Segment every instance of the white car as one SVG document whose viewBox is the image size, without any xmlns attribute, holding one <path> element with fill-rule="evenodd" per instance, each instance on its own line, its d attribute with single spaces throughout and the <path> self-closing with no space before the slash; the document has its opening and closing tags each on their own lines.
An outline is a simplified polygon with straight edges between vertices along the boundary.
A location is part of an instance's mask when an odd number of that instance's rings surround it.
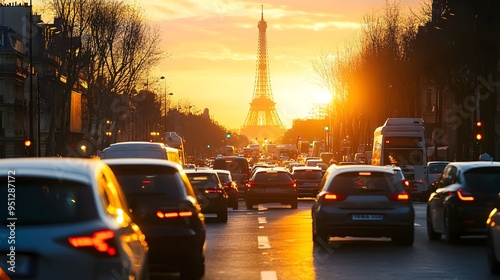
<svg viewBox="0 0 500 280">
<path fill-rule="evenodd" d="M 101 161 L 92 159 L 34 158 L 0 159 L 0 171 L 5 182 L 0 189 L 5 201 L 0 217 L 7 225 L 0 228 L 0 267 L 13 279 L 65 279 L 80 280 L 135 279 L 150 279 L 147 258 L 149 249 L 144 236 L 139 227 L 130 219 L 128 207 L 121 188 L 114 174 L 109 167 Z"/>
</svg>

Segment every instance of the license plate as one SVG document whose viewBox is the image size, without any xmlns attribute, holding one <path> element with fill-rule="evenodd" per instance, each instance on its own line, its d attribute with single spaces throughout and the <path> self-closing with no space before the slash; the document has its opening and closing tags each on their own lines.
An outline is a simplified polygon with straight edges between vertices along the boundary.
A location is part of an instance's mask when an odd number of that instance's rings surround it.
<svg viewBox="0 0 500 280">
<path fill-rule="evenodd" d="M 23 277 L 30 276 L 32 273 L 31 265 L 32 261 L 29 255 L 20 255 L 16 254 L 14 259 L 15 263 L 15 272 L 13 272 L 8 268 L 12 266 L 7 262 L 12 260 L 6 254 L 2 254 L 2 256 L 0 256 L 0 262 L 1 260 L 0 266 L 7 274 L 8 275 L 12 276 Z"/>
<path fill-rule="evenodd" d="M 352 220 L 363 221 L 378 221 L 383 219 L 383 217 L 382 215 L 370 214 L 353 214 L 352 216 Z"/>
</svg>

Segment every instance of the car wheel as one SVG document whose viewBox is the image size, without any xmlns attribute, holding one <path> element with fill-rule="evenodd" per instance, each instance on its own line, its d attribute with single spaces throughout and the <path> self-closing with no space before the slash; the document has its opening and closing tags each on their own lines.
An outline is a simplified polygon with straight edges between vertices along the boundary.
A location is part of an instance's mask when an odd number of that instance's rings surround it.
<svg viewBox="0 0 500 280">
<path fill-rule="evenodd" d="M 253 208 L 253 204 L 248 202 L 246 202 L 246 206 L 247 210 L 252 210 Z"/>
<path fill-rule="evenodd" d="M 225 222 L 223 223 L 227 222 L 228 218 L 228 214 L 227 207 L 224 207 L 222 210 L 217 213 L 217 220 L 220 222 Z"/>
<path fill-rule="evenodd" d="M 432 224 L 432 219 L 430 214 L 429 213 L 429 208 L 427 208 L 426 222 L 427 224 L 427 233 L 429 240 L 439 240 L 441 237 L 441 233 L 435 232 Z"/>
<path fill-rule="evenodd" d="M 404 232 L 397 235 L 392 238 L 392 241 L 396 242 L 403 246 L 413 246 L 414 240 L 414 229 L 412 225 L 412 228 L 409 230 L 405 230 Z"/>
<path fill-rule="evenodd" d="M 194 280 L 201 279 L 205 273 L 205 264 L 204 257 L 200 257 L 195 260 L 184 266 L 180 274 L 180 279 L 185 280 Z"/>
<path fill-rule="evenodd" d="M 459 234 L 454 231 L 453 232 L 452 226 L 453 228 L 452 221 L 453 223 L 451 215 L 449 212 L 450 211 L 446 211 L 444 216 L 445 236 L 446 242 L 450 244 L 456 243 L 458 242 L 460 238 Z"/>
<path fill-rule="evenodd" d="M 298 201 L 296 200 L 292 201 L 290 204 L 292 209 L 297 209 L 298 207 Z"/>
<path fill-rule="evenodd" d="M 324 231 L 322 230 L 318 230 L 316 224 L 313 219 L 312 232 L 312 240 L 314 245 L 321 245 L 328 244 L 329 239 L 329 235 Z"/>
<path fill-rule="evenodd" d="M 497 257 L 495 254 L 495 246 L 493 238 L 491 234 L 491 232 L 489 232 L 487 238 L 487 256 L 489 269 L 492 274 L 500 274 L 500 263 L 497 259 Z"/>
</svg>

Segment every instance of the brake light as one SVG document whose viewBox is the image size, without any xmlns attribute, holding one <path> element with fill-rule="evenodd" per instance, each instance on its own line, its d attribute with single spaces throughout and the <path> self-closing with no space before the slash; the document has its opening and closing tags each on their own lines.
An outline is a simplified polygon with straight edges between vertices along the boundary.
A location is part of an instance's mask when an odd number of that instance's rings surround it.
<svg viewBox="0 0 500 280">
<path fill-rule="evenodd" d="M 389 199 L 393 201 L 409 201 L 410 198 L 408 193 L 406 192 L 402 192 L 398 193 L 395 193 L 387 195 L 388 199 Z"/>
<path fill-rule="evenodd" d="M 110 230 L 104 230 L 98 231 L 93 233 L 92 236 L 83 236 L 69 237 L 68 240 L 71 245 L 75 248 L 87 248 L 94 247 L 98 252 L 105 253 L 110 256 L 116 256 L 116 247 L 112 243 L 115 236 L 114 232 Z"/>
<path fill-rule="evenodd" d="M 221 189 L 207 189 L 206 188 L 205 193 L 223 193 L 223 190 Z"/>
<path fill-rule="evenodd" d="M 189 217 L 193 216 L 193 213 L 190 211 L 180 211 L 168 212 L 164 212 L 160 210 L 159 209 L 156 213 L 157 217 L 162 218 L 182 218 Z"/>
<path fill-rule="evenodd" d="M 345 199 L 347 196 L 348 195 L 333 193 L 327 193 L 323 195 L 323 199 L 326 201 L 340 201 L 345 200 Z"/>
<path fill-rule="evenodd" d="M 403 180 L 401 181 L 403 185 L 403 186 L 408 187 L 410 186 L 410 182 L 407 180 Z"/>
<path fill-rule="evenodd" d="M 298 187 L 297 186 L 296 182 L 292 181 L 290 181 L 289 184 L 294 188 Z"/>
<path fill-rule="evenodd" d="M 253 186 L 257 184 L 256 182 L 249 182 L 246 184 L 247 188 L 251 188 Z"/>
<path fill-rule="evenodd" d="M 457 194 L 460 200 L 463 201 L 474 201 L 474 196 L 472 194 L 461 188 L 460 187 L 457 191 Z"/>
</svg>

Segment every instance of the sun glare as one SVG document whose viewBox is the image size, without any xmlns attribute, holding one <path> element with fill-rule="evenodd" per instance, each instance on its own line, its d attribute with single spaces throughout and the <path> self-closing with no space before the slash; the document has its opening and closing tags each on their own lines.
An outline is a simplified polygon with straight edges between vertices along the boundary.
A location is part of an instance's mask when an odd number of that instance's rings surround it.
<svg viewBox="0 0 500 280">
<path fill-rule="evenodd" d="M 328 104 L 330 103 L 332 99 L 332 94 L 325 90 L 321 90 L 314 93 L 314 97 L 317 104 L 318 103 L 324 105 Z"/>
</svg>

